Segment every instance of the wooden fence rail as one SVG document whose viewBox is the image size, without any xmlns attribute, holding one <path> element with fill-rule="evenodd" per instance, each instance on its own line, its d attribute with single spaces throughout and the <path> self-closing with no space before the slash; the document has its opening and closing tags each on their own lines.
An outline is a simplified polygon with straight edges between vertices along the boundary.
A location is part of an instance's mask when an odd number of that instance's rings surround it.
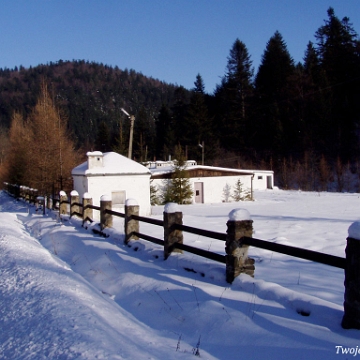
<svg viewBox="0 0 360 360">
<path fill-rule="evenodd" d="M 248 237 L 243 237 L 239 240 L 241 244 L 243 244 L 252 246 L 295 257 L 320 263 L 338 268 L 345 269 L 346 265 L 346 259 L 344 258 L 331 255 L 309 250 L 271 242 L 266 241 Z"/>
<path fill-rule="evenodd" d="M 212 231 L 196 228 L 184 225 L 178 224 L 174 224 L 175 229 L 194 234 L 218 240 L 225 241 L 226 241 L 228 235 L 224 233 L 220 233 Z"/>
</svg>

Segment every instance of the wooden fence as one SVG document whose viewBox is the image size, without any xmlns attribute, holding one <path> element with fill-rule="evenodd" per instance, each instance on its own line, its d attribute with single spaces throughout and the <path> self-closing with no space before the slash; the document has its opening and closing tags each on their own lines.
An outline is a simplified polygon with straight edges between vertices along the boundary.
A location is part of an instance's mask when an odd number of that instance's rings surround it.
<svg viewBox="0 0 360 360">
<path fill-rule="evenodd" d="M 228 220 L 226 234 L 187 226 L 182 223 L 182 213 L 178 211 L 174 213 L 168 212 L 165 205 L 164 219 L 160 220 L 139 216 L 139 206 L 125 204 L 125 212 L 123 213 L 112 210 L 111 199 L 101 199 L 100 206 L 92 206 L 92 199 L 83 198 L 83 203 L 79 203 L 79 197 L 76 192 L 72 192 L 69 201 L 65 193 L 60 193 L 60 214 L 66 214 L 69 206 L 69 215 L 82 217 L 84 221 L 93 219 L 93 214 L 88 210 L 95 210 L 100 212 L 100 234 L 104 235 L 103 229 L 112 226 L 112 216 L 124 218 L 125 242 L 140 238 L 164 246 L 164 259 L 168 257 L 172 251 L 184 251 L 226 264 L 226 280 L 231 283 L 240 273 L 254 274 L 254 260 L 248 257 L 248 247 L 251 246 L 308 260 L 343 269 L 346 269 L 346 259 L 344 258 L 305 249 L 275 243 L 253 238 L 252 220 Z M 213 252 L 194 247 L 183 243 L 183 232 L 199 235 L 224 242 L 226 255 Z M 164 240 L 140 232 L 139 221 L 164 228 Z"/>
<path fill-rule="evenodd" d="M 93 221 L 93 210 L 100 212 L 100 229 L 99 233 L 106 236 L 102 230 L 112 226 L 112 216 L 124 218 L 125 242 L 140 238 L 169 248 L 164 254 L 165 259 L 169 256 L 172 251 L 176 249 L 185 251 L 216 261 L 227 264 L 227 257 L 233 255 L 226 250 L 226 255 L 216 253 L 187 245 L 183 243 L 183 232 L 194 234 L 225 242 L 225 249 L 235 247 L 231 242 L 236 242 L 235 248 L 245 248 L 251 246 L 308 260 L 343 269 L 346 267 L 346 259 L 344 258 L 313 251 L 295 247 L 275 243 L 258 239 L 252 237 L 252 221 L 246 235 L 246 225 L 249 227 L 248 220 L 234 221 L 228 221 L 226 234 L 187 226 L 182 223 L 182 213 L 178 212 L 177 218 L 173 216 L 168 229 L 163 233 L 168 237 L 163 239 L 156 238 L 140 232 L 139 222 L 142 222 L 165 228 L 169 217 L 165 206 L 164 220 L 160 220 L 146 217 L 139 216 L 139 206 L 126 204 L 124 213 L 112 210 L 112 204 L 110 199 L 100 199 L 100 206 L 93 205 L 91 197 L 84 197 L 80 203 L 78 193 L 74 191 L 70 193 L 70 200 L 66 193 L 61 191 L 58 199 L 48 199 L 45 204 L 53 204 L 47 208 L 57 208 L 56 204 L 59 204 L 59 211 L 61 215 L 79 216 L 84 221 Z M 45 200 L 37 195 L 37 190 L 24 187 L 20 187 L 8 185 L 7 188 L 8 192 L 13 194 L 35 204 Z M 229 229 L 230 223 L 235 231 L 232 237 Z M 170 247 L 166 243 L 171 241 Z"/>
<path fill-rule="evenodd" d="M 123 213 L 112 210 L 112 203 L 110 198 L 106 196 L 100 199 L 100 206 L 93 206 L 91 198 L 85 196 L 80 203 L 78 192 L 72 191 L 69 200 L 65 192 L 60 192 L 59 203 L 59 215 L 79 216 L 84 222 L 93 220 L 93 210 L 100 212 L 100 227 L 99 234 L 106 236 L 104 229 L 113 226 L 113 216 L 124 218 L 125 243 L 141 238 L 164 247 L 164 259 L 167 259 L 172 252 L 180 252 L 184 251 L 226 264 L 226 279 L 230 284 L 241 272 L 254 276 L 255 261 L 248 256 L 248 248 L 251 246 L 340 268 L 345 270 L 345 288 L 344 315 L 342 323 L 342 327 L 360 329 L 360 281 L 360 241 L 352 238 L 347 238 L 346 258 L 339 257 L 309 250 L 270 242 L 253 238 L 253 222 L 250 217 L 240 218 L 236 216 L 228 219 L 226 233 L 220 233 L 192 227 L 184 225 L 182 221 L 183 216 L 175 204 L 167 204 L 164 209 L 163 220 L 155 219 L 139 216 L 139 207 L 134 200 L 127 201 L 125 205 L 125 212 Z M 216 253 L 187 245 L 183 243 L 183 232 L 195 234 L 224 242 L 226 255 Z M 138 227 L 141 222 L 163 227 L 164 233 L 164 238 L 160 239 L 140 232 Z M 23 193 L 24 199 L 35 199 Z M 20 194 L 16 187 L 16 193 Z M 45 209 L 45 200 L 43 205 Z"/>
</svg>

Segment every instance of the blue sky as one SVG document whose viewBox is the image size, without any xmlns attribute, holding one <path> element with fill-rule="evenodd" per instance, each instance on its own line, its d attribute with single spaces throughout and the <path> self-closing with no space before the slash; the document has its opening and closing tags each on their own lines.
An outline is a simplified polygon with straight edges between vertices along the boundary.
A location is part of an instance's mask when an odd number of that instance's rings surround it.
<svg viewBox="0 0 360 360">
<path fill-rule="evenodd" d="M 193 87 L 196 76 L 199 72 L 203 78 L 207 92 L 212 93 L 224 74 L 230 49 L 237 38 L 244 42 L 248 49 L 256 72 L 267 42 L 277 29 L 282 35 L 295 62 L 302 61 L 307 43 L 311 41 L 315 42 L 314 34 L 327 18 L 327 9 L 332 5 L 338 18 L 349 17 L 356 31 L 360 34 L 360 0 L 1 0 L 0 43 L 0 68 L 13 68 L 20 65 L 27 67 L 62 60 L 82 59 L 135 70 L 149 76 L 171 83 L 181 85 L 189 89 Z"/>
</svg>

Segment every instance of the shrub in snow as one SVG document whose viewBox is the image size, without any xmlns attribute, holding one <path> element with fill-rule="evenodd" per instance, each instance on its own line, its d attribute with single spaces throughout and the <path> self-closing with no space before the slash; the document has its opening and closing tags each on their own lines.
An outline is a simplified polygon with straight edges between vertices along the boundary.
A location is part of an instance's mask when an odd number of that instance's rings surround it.
<svg viewBox="0 0 360 360">
<path fill-rule="evenodd" d="M 231 196 L 234 200 L 238 202 L 241 201 L 251 200 L 251 196 L 249 191 L 247 190 L 243 190 L 243 185 L 240 179 L 238 179 L 235 185 L 233 194 Z"/>
<path fill-rule="evenodd" d="M 223 202 L 229 202 L 231 197 L 231 186 L 228 184 L 226 184 L 223 189 Z"/>
<path fill-rule="evenodd" d="M 152 178 L 150 181 L 150 199 L 151 205 L 158 205 L 162 202 L 161 201 L 158 196 L 158 190 L 156 186 L 152 184 L 153 180 Z"/>
<path fill-rule="evenodd" d="M 186 168 L 187 164 L 181 148 L 182 147 L 177 147 L 176 150 L 177 160 L 175 163 L 174 172 L 173 172 L 170 180 L 164 183 L 164 187 L 163 200 L 164 203 L 170 202 L 174 202 L 180 204 L 190 204 L 192 201 L 193 192 L 188 173 L 187 174 Z"/>
</svg>

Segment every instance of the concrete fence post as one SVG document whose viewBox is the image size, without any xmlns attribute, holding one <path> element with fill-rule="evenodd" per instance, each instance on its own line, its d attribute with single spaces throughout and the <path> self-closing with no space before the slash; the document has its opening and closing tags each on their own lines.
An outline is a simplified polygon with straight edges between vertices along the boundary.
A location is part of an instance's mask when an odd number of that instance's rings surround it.
<svg viewBox="0 0 360 360">
<path fill-rule="evenodd" d="M 78 192 L 76 190 L 72 190 L 70 194 L 70 217 L 72 217 L 75 213 L 79 214 L 80 213 L 80 209 L 79 205 L 76 205 L 76 203 L 78 204 L 80 200 Z"/>
<path fill-rule="evenodd" d="M 29 187 L 25 187 L 24 192 L 25 190 L 25 201 L 29 203 L 30 203 L 30 189 Z"/>
<path fill-rule="evenodd" d="M 41 204 L 42 198 L 43 197 L 38 196 L 37 198 L 36 196 L 35 203 L 35 209 L 37 212 Z"/>
<path fill-rule="evenodd" d="M 37 190 L 32 188 L 30 189 L 29 190 L 29 202 L 30 204 L 34 204 L 35 205 L 37 194 Z"/>
<path fill-rule="evenodd" d="M 87 221 L 88 220 L 92 220 L 93 218 L 93 209 L 89 208 L 86 207 L 89 205 L 93 205 L 93 201 L 91 195 L 88 193 L 84 193 L 82 201 L 83 207 L 83 222 Z"/>
<path fill-rule="evenodd" d="M 38 211 L 40 207 L 42 210 L 43 215 L 47 214 L 46 213 L 46 208 L 45 210 L 46 202 L 46 197 L 42 196 L 37 196 L 35 202 L 36 211 Z"/>
<path fill-rule="evenodd" d="M 355 222 L 349 227 L 348 234 L 347 243 L 345 251 L 346 256 L 345 275 L 345 279 L 344 284 L 345 288 L 344 297 L 344 313 L 341 325 L 346 329 L 360 329 L 360 222 Z"/>
<path fill-rule="evenodd" d="M 59 212 L 60 215 L 66 215 L 67 213 L 67 203 L 66 203 L 68 200 L 67 194 L 63 191 L 60 191 L 59 196 L 60 197 Z"/>
<path fill-rule="evenodd" d="M 100 222 L 101 230 L 104 230 L 105 228 L 112 227 L 113 223 L 113 217 L 112 215 L 107 213 L 106 210 L 112 210 L 112 202 L 111 195 L 102 195 L 100 201 Z"/>
<path fill-rule="evenodd" d="M 33 203 L 33 193 L 34 189 L 33 188 L 29 188 L 28 193 L 29 204 Z"/>
<path fill-rule="evenodd" d="M 20 198 L 20 187 L 19 185 L 15 185 L 13 186 L 14 192 L 14 194 L 13 194 L 16 199 Z"/>
<path fill-rule="evenodd" d="M 56 198 L 54 193 L 51 197 L 52 201 L 52 210 L 56 210 L 58 205 L 59 205 L 59 199 L 58 201 L 57 196 Z"/>
<path fill-rule="evenodd" d="M 136 240 L 140 239 L 139 238 L 138 236 L 134 235 L 134 232 L 139 232 L 139 221 L 131 218 L 132 215 L 139 215 L 139 206 L 136 200 L 134 199 L 127 199 L 125 203 L 125 218 L 124 225 L 125 237 L 125 241 L 126 245 L 131 239 Z"/>
<path fill-rule="evenodd" d="M 46 205 L 47 209 L 51 209 L 52 207 L 52 202 L 51 197 L 52 196 L 48 195 L 46 197 Z"/>
<path fill-rule="evenodd" d="M 183 214 L 179 210 L 178 204 L 172 203 L 167 203 L 164 208 L 163 218 L 164 222 L 164 259 L 166 260 L 170 255 L 172 251 L 182 253 L 182 250 L 174 248 L 173 245 L 176 243 L 183 243 L 183 232 L 180 230 L 175 230 L 173 227 L 174 224 L 178 224 L 183 225 Z"/>
<path fill-rule="evenodd" d="M 46 214 L 47 198 L 48 197 L 44 196 L 42 198 L 42 207 L 44 217 Z"/>
<path fill-rule="evenodd" d="M 36 199 L 38 196 L 38 192 L 39 194 L 38 189 L 34 189 L 33 192 L 33 202 L 35 205 Z"/>
<path fill-rule="evenodd" d="M 231 284 L 235 278 L 241 273 L 244 273 L 253 276 L 255 268 L 254 264 L 254 260 L 248 257 L 248 245 L 242 245 L 239 240 L 242 236 L 252 237 L 253 231 L 253 222 L 248 211 L 244 209 L 234 209 L 229 214 L 229 219 L 227 222 L 227 233 L 225 250 L 226 252 L 226 281 Z"/>
</svg>

